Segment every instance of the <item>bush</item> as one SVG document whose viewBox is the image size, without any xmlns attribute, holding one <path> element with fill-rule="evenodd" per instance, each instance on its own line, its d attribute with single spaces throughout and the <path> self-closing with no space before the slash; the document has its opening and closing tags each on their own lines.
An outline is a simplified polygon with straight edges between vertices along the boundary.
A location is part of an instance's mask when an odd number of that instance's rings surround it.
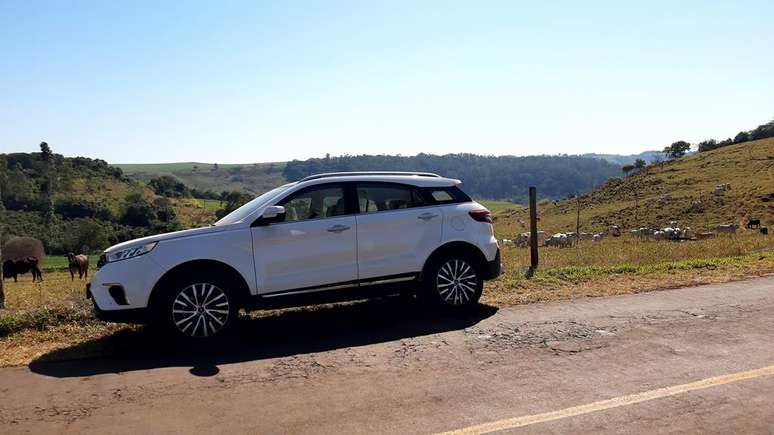
<svg viewBox="0 0 774 435">
<path fill-rule="evenodd" d="M 75 200 L 67 198 L 57 201 L 55 205 L 55 212 L 63 217 L 67 219 L 88 218 L 92 218 L 96 216 L 99 208 L 97 205 L 89 201 Z"/>
</svg>

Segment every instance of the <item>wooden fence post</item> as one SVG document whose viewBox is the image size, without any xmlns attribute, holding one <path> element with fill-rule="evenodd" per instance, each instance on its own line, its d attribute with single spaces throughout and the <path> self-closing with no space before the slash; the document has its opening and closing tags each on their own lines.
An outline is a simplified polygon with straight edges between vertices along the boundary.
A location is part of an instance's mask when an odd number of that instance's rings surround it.
<svg viewBox="0 0 774 435">
<path fill-rule="evenodd" d="M 538 266 L 538 247 L 537 212 L 536 187 L 530 185 L 529 190 L 530 223 L 530 251 L 531 263 L 529 275 L 533 274 L 536 270 Z"/>
</svg>

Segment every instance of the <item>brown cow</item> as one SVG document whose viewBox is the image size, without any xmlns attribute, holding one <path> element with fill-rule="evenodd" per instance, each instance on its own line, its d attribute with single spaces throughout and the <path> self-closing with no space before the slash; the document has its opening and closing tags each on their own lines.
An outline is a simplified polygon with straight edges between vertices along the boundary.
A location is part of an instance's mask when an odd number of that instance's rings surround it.
<svg viewBox="0 0 774 435">
<path fill-rule="evenodd" d="M 38 258 L 30 256 L 26 258 L 11 260 L 6 260 L 3 264 L 2 268 L 3 278 L 13 278 L 15 283 L 17 281 L 17 276 L 31 271 L 33 278 L 33 282 L 38 281 L 42 281 L 42 273 L 38 266 Z"/>
<path fill-rule="evenodd" d="M 71 275 L 71 280 L 74 280 L 75 271 L 79 276 L 79 280 L 85 277 L 88 278 L 88 273 L 89 261 L 87 256 L 82 254 L 76 255 L 71 252 L 66 255 L 69 262 L 69 271 Z"/>
</svg>

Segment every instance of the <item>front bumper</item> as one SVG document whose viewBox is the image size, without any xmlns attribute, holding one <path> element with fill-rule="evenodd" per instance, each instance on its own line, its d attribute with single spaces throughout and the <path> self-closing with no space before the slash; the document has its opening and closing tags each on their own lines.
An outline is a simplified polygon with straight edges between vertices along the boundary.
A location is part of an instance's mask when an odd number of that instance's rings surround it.
<svg viewBox="0 0 774 435">
<path fill-rule="evenodd" d="M 502 271 L 501 257 L 499 248 L 498 248 L 494 259 L 486 263 L 483 279 L 488 280 L 494 279 L 500 275 Z"/>
<path fill-rule="evenodd" d="M 94 314 L 97 319 L 107 322 L 118 323 L 126 323 L 143 324 L 148 323 L 150 319 L 149 310 L 146 308 L 138 308 L 118 310 L 112 310 L 108 311 L 102 310 L 94 303 Z"/>
<path fill-rule="evenodd" d="M 105 322 L 120 323 L 125 323 L 144 324 L 149 322 L 150 318 L 149 308 L 132 308 L 112 310 L 104 310 L 100 309 L 91 292 L 91 283 L 87 283 L 85 291 L 86 293 L 86 298 L 92 300 L 93 306 L 93 312 L 96 318 Z"/>
</svg>

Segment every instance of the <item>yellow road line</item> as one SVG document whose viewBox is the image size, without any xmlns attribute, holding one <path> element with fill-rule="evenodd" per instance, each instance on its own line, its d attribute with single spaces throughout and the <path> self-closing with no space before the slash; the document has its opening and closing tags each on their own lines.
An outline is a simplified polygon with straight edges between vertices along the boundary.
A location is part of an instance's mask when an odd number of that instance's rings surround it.
<svg viewBox="0 0 774 435">
<path fill-rule="evenodd" d="M 590 413 L 676 395 L 684 393 L 760 377 L 774 375 L 774 365 L 766 367 L 709 378 L 685 384 L 671 386 L 629 395 L 617 397 L 591 403 L 549 412 L 506 419 L 485 423 L 443 433 L 438 435 L 458 435 L 483 434 L 557 420 Z"/>
</svg>

